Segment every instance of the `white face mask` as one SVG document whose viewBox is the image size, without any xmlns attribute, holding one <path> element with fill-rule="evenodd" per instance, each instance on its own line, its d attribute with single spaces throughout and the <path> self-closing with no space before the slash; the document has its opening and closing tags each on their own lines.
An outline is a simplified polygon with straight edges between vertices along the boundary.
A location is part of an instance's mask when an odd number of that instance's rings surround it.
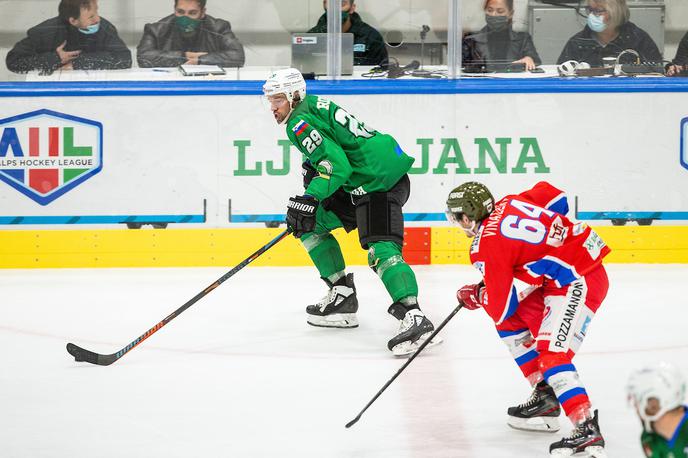
<svg viewBox="0 0 688 458">
<path fill-rule="evenodd" d="M 604 20 L 603 16 L 598 16 L 592 13 L 590 13 L 587 18 L 587 24 L 589 28 L 595 32 L 601 32 L 603 31 L 608 27 Z"/>
</svg>

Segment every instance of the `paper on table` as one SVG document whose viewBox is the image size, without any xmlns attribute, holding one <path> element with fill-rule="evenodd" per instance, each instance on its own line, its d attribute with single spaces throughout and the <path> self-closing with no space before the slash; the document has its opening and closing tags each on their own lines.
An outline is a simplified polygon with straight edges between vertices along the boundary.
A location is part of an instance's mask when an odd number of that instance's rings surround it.
<svg viewBox="0 0 688 458">
<path fill-rule="evenodd" d="M 190 65 L 184 64 L 180 66 L 181 73 L 187 76 L 192 76 L 215 75 L 223 75 L 226 73 L 224 69 L 216 65 Z"/>
</svg>

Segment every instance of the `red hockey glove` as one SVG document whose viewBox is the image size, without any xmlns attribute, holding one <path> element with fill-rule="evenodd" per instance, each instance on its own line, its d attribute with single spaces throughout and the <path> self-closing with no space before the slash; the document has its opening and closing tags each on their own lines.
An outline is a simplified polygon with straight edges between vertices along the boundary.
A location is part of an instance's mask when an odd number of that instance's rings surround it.
<svg viewBox="0 0 688 458">
<path fill-rule="evenodd" d="M 459 302 L 463 304 L 464 307 L 470 310 L 474 310 L 479 308 L 483 306 L 482 300 L 483 298 L 484 286 L 481 282 L 480 284 L 466 285 L 461 288 L 457 292 L 457 298 Z"/>
</svg>

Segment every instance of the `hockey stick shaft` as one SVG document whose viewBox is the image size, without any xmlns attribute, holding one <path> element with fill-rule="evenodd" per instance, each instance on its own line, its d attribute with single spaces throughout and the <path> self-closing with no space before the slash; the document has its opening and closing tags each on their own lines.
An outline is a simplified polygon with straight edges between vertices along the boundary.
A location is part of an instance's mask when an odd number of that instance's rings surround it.
<svg viewBox="0 0 688 458">
<path fill-rule="evenodd" d="M 286 230 L 248 257 L 243 261 L 195 296 L 136 339 L 116 353 L 108 355 L 104 355 L 92 352 L 79 347 L 71 343 L 67 343 L 67 351 L 74 357 L 76 361 L 83 361 L 99 365 L 110 365 L 119 359 L 167 324 L 197 302 L 215 289 L 228 279 L 252 262 L 287 236 L 290 232 Z"/>
<path fill-rule="evenodd" d="M 348 429 L 360 419 L 363 414 L 380 396 L 391 384 L 410 364 L 423 350 L 432 340 L 446 325 L 464 305 L 460 303 L 444 320 L 426 340 L 421 345 L 413 354 L 400 368 L 391 379 L 388 380 L 385 384 L 378 392 L 359 413 L 355 418 L 345 425 Z"/>
</svg>

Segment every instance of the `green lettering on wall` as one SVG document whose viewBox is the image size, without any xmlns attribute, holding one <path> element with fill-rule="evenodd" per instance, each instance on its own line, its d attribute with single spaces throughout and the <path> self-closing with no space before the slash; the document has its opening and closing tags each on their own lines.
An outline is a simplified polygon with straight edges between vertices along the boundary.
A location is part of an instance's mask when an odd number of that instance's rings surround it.
<svg viewBox="0 0 688 458">
<path fill-rule="evenodd" d="M 235 147 L 237 147 L 238 157 L 238 167 L 234 172 L 234 176 L 258 176 L 262 175 L 262 162 L 258 161 L 255 165 L 255 169 L 246 169 L 246 157 L 247 149 L 251 144 L 251 140 L 236 140 L 233 142 Z"/>
<path fill-rule="evenodd" d="M 448 170 L 445 164 L 451 164 L 449 163 L 457 164 L 455 171 L 458 174 L 466 174 L 470 173 L 470 169 L 466 165 L 458 140 L 455 138 L 442 138 L 441 142 L 444 146 L 442 153 L 436 168 L 432 170 L 432 174 L 448 174 Z"/>
<path fill-rule="evenodd" d="M 540 147 L 536 138 L 525 137 L 520 139 L 522 147 L 517 164 L 512 170 L 512 173 L 527 173 L 525 166 L 526 163 L 534 163 L 535 165 L 534 173 L 550 173 L 550 168 L 546 166 L 541 151 Z M 528 154 L 532 149 L 532 156 Z"/>
<path fill-rule="evenodd" d="M 479 160 L 478 167 L 474 169 L 474 173 L 479 174 L 488 174 L 492 171 L 487 165 L 486 157 L 489 156 L 498 173 L 502 174 L 506 173 L 507 167 L 507 147 L 511 142 L 511 138 L 496 138 L 495 142 L 499 147 L 499 158 L 487 138 L 475 138 L 474 142 L 479 147 Z"/>
<path fill-rule="evenodd" d="M 430 147 L 434 142 L 434 140 L 430 138 L 417 138 L 417 144 L 421 146 L 421 158 L 420 165 L 416 167 L 410 167 L 408 174 L 426 174 L 429 170 L 429 157 Z M 418 164 L 418 161 L 414 162 Z"/>
<path fill-rule="evenodd" d="M 63 146 L 64 156 L 92 156 L 92 147 L 78 147 L 74 146 L 74 127 L 64 127 L 64 133 Z"/>
<path fill-rule="evenodd" d="M 288 140 L 282 139 L 278 141 L 278 145 L 282 147 L 282 158 L 283 168 L 275 168 L 272 161 L 266 161 L 266 170 L 268 175 L 281 176 L 288 175 L 290 170 L 290 158 L 291 142 Z"/>
</svg>

